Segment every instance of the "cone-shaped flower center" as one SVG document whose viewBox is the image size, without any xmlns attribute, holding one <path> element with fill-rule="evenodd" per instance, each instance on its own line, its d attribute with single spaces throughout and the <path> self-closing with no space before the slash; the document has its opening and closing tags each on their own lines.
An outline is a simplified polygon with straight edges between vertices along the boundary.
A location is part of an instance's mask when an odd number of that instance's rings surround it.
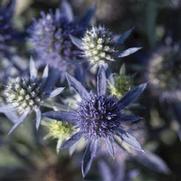
<svg viewBox="0 0 181 181">
<path fill-rule="evenodd" d="M 81 129 L 85 134 L 86 135 L 90 137 L 106 137 L 112 134 L 120 125 L 119 119 L 120 117 L 120 112 L 118 107 L 117 106 L 117 99 L 113 97 L 100 96 L 91 94 L 90 99 L 86 100 L 82 100 L 78 112 L 78 117 L 79 123 L 78 123 Z"/>
<path fill-rule="evenodd" d="M 9 80 L 7 87 L 5 91 L 6 102 L 12 105 L 16 108 L 19 113 L 23 113 L 24 111 L 28 109 L 31 110 L 34 108 L 38 107 L 40 104 L 42 96 L 41 85 L 39 81 L 37 80 L 29 80 L 17 78 L 18 79 L 13 79 Z"/>
<path fill-rule="evenodd" d="M 102 63 L 105 61 L 114 61 L 114 57 L 113 55 L 115 52 L 116 51 L 114 47 L 115 47 L 113 43 L 113 34 L 104 28 L 103 27 L 99 27 L 97 28 L 93 27 L 92 29 L 87 31 L 83 39 L 82 40 L 82 48 L 84 51 L 84 56 L 93 64 L 98 63 Z"/>
</svg>

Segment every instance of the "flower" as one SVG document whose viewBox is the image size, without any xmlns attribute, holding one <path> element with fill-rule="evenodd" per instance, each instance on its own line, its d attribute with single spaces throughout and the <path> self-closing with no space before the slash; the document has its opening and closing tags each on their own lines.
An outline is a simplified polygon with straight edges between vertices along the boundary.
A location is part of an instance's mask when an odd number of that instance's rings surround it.
<svg viewBox="0 0 181 181">
<path fill-rule="evenodd" d="M 111 95 L 115 96 L 119 98 L 121 98 L 124 94 L 130 90 L 133 84 L 133 81 L 131 77 L 125 74 L 125 72 L 124 65 L 121 69 L 119 74 L 111 74 L 110 78 L 109 79 L 108 85 L 108 89 Z"/>
<path fill-rule="evenodd" d="M 70 67 L 71 63 L 77 63 L 80 58 L 78 53 L 78 49 L 72 42 L 69 36 L 72 35 L 79 37 L 82 37 L 85 30 L 89 22 L 91 16 L 93 11 L 91 8 L 82 20 L 78 21 L 74 20 L 74 18 L 71 7 L 69 5 L 66 1 L 63 1 L 61 9 L 57 9 L 55 13 L 50 12 L 46 15 L 43 11 L 41 14 L 41 18 L 35 21 L 30 31 L 30 36 L 31 36 L 30 40 L 32 43 L 34 49 L 39 58 L 41 64 L 47 64 L 52 67 L 57 68 L 62 72 L 66 72 L 68 64 Z"/>
<path fill-rule="evenodd" d="M 68 123 L 64 122 L 61 122 L 56 120 L 52 120 L 50 121 L 46 121 L 42 122 L 42 125 L 45 126 L 48 131 L 48 133 L 45 138 L 46 139 L 50 138 L 54 139 L 58 139 L 57 146 L 57 153 L 59 152 L 61 144 L 70 137 L 74 130 L 73 126 Z"/>
<path fill-rule="evenodd" d="M 82 99 L 78 104 L 78 108 L 75 110 L 64 112 L 62 111 L 58 112 L 51 111 L 43 114 L 46 116 L 53 119 L 67 121 L 75 125 L 78 131 L 68 140 L 62 144 L 61 148 L 68 148 L 72 146 L 80 140 L 80 138 L 84 138 L 87 143 L 86 150 L 83 157 L 82 166 L 82 173 L 84 177 L 88 172 L 91 166 L 92 162 L 96 155 L 98 145 L 100 145 L 102 141 L 106 143 L 109 152 L 113 155 L 114 145 L 115 144 L 121 145 L 124 141 L 128 144 L 130 148 L 135 149 L 139 151 L 143 151 L 140 145 L 136 139 L 123 128 L 124 123 L 132 122 L 136 121 L 140 119 L 140 117 L 132 115 L 128 115 L 124 113 L 124 109 L 131 103 L 137 99 L 146 87 L 146 84 L 142 84 L 138 86 L 130 91 L 120 100 L 113 96 L 106 94 L 106 79 L 105 70 L 103 66 L 98 69 L 97 78 L 97 89 L 96 93 L 89 92 L 85 89 L 81 83 L 71 76 L 67 74 L 67 78 L 70 86 L 72 86 L 80 95 Z"/>
<path fill-rule="evenodd" d="M 24 77 L 10 78 L 4 91 L 5 98 L 6 104 L 0 108 L 0 112 L 4 113 L 14 124 L 14 125 L 9 132 L 9 134 L 13 132 L 25 119 L 27 115 L 34 111 L 36 115 L 36 128 L 38 129 L 40 124 L 41 118 L 41 112 L 40 108 L 41 106 L 47 98 L 51 98 L 56 96 L 60 93 L 62 92 L 63 88 L 61 87 L 56 89 L 52 91 L 49 90 L 46 85 L 48 80 L 48 66 L 44 68 L 43 74 L 41 78 L 39 78 L 37 74 L 38 74 L 34 61 L 31 58 L 30 63 L 30 76 L 26 77 Z"/>
<path fill-rule="evenodd" d="M 130 30 L 126 32 L 122 35 L 121 36 L 117 36 L 104 27 L 100 26 L 96 27 L 93 26 L 90 30 L 87 30 L 83 38 L 81 39 L 78 38 L 74 36 L 71 36 L 72 42 L 80 49 L 81 49 L 80 55 L 84 57 L 88 60 L 91 65 L 95 65 L 104 64 L 109 62 L 114 61 L 119 58 L 127 56 L 133 53 L 134 53 L 140 49 L 140 47 L 129 48 L 129 49 L 120 52 L 119 47 L 125 40 L 130 34 L 132 30 Z"/>
<path fill-rule="evenodd" d="M 150 89 L 152 94 L 159 97 L 162 100 L 172 101 L 176 101 L 181 100 L 181 84 L 180 86 L 181 77 L 180 73 L 181 69 L 181 61 L 180 45 L 169 46 L 167 45 L 168 46 L 163 46 L 157 49 L 157 51 L 153 53 L 148 63 L 146 75 L 146 79 L 150 82 Z"/>
</svg>

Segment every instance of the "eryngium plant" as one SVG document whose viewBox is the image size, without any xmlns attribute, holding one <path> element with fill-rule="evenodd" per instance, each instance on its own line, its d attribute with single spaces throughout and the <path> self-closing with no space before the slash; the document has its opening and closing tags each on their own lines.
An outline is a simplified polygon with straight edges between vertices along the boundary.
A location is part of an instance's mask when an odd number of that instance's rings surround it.
<svg viewBox="0 0 181 181">
<path fill-rule="evenodd" d="M 124 109 L 131 103 L 137 99 L 146 87 L 146 84 L 142 84 L 138 86 L 130 91 L 120 100 L 113 96 L 106 94 L 107 85 L 106 84 L 106 79 L 105 70 L 103 67 L 99 67 L 97 75 L 97 89 L 96 93 L 92 92 L 88 92 L 83 86 L 83 85 L 70 75 L 67 75 L 68 82 L 80 95 L 82 99 L 80 103 L 78 103 L 78 109 L 66 112 L 50 112 L 44 113 L 45 116 L 62 121 L 62 120 L 67 121 L 75 125 L 78 131 L 68 140 L 62 144 L 61 148 L 68 148 L 72 146 L 82 138 L 84 138 L 87 143 L 86 150 L 83 157 L 82 166 L 82 173 L 84 177 L 87 174 L 91 166 L 92 162 L 96 155 L 97 149 L 103 140 L 106 144 L 109 152 L 112 154 L 114 153 L 114 144 L 118 143 L 119 146 L 121 142 L 126 142 L 131 148 L 139 151 L 143 151 L 140 145 L 136 139 L 122 127 L 125 122 L 132 122 L 136 121 L 140 119 L 140 117 L 132 115 L 128 115 L 124 113 Z"/>
<path fill-rule="evenodd" d="M 9 132 L 9 134 L 13 132 L 25 119 L 28 115 L 34 111 L 36 115 L 36 128 L 38 129 L 40 124 L 41 118 L 41 111 L 40 109 L 44 102 L 47 98 L 51 98 L 56 96 L 60 93 L 62 92 L 63 88 L 58 88 L 52 91 L 46 87 L 46 85 L 48 78 L 48 66 L 46 66 L 43 72 L 42 77 L 38 77 L 38 73 L 33 60 L 30 60 L 30 75 L 27 77 L 25 77 L 9 78 L 9 80 L 4 91 L 6 105 L 5 105 L 0 108 L 0 112 L 5 113 L 6 116 L 11 119 L 11 120 L 14 124 L 14 125 Z"/>
<path fill-rule="evenodd" d="M 133 81 L 131 76 L 126 75 L 125 70 L 124 64 L 120 70 L 120 73 L 118 74 L 114 74 L 116 73 L 111 74 L 108 81 L 108 89 L 111 95 L 115 96 L 119 98 L 121 98 L 124 94 L 130 90 L 133 85 Z"/>
<path fill-rule="evenodd" d="M 127 56 L 133 53 L 134 53 L 140 49 L 140 47 L 129 48 L 129 49 L 122 51 L 120 51 L 120 45 L 122 45 L 125 39 L 130 35 L 131 31 L 132 30 L 130 30 L 126 32 L 122 35 L 121 36 L 117 36 L 110 31 L 104 27 L 100 26 L 96 27 L 93 26 L 91 29 L 87 30 L 83 38 L 81 39 L 76 38 L 78 37 L 71 36 L 72 42 L 81 50 L 80 55 L 87 59 L 91 65 L 96 65 L 108 63 L 116 60 L 119 58 Z"/>
<path fill-rule="evenodd" d="M 181 73 L 180 75 L 181 69 L 181 52 L 180 45 L 175 45 L 173 46 L 165 46 L 161 47 L 155 52 L 154 52 L 149 61 L 147 69 L 146 77 L 147 79 L 150 83 L 150 89 L 153 94 L 157 96 L 162 100 L 173 101 L 177 100 L 181 100 L 181 87 L 180 83 L 181 79 Z"/>
<path fill-rule="evenodd" d="M 90 9 L 87 14 L 79 21 L 75 20 L 73 15 L 72 10 L 67 1 L 62 1 L 62 8 L 57 9 L 55 13 L 50 12 L 46 15 L 43 11 L 41 14 L 41 18 L 35 21 L 30 31 L 30 36 L 31 36 L 30 40 L 32 43 L 34 49 L 39 58 L 41 64 L 47 64 L 52 67 L 58 68 L 61 72 L 65 72 L 67 69 L 67 65 L 72 65 L 69 63 L 77 63 L 80 58 L 78 48 L 71 42 L 70 35 L 78 37 L 82 37 L 88 24 L 91 17 Z"/>
</svg>

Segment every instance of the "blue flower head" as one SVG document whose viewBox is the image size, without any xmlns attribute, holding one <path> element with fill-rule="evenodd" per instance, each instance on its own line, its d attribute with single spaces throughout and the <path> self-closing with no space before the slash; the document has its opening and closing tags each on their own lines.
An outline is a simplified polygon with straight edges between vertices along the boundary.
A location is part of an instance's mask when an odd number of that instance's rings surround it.
<svg viewBox="0 0 181 181">
<path fill-rule="evenodd" d="M 180 101 L 181 99 L 181 87 L 180 83 L 181 79 L 180 73 L 181 69 L 181 46 L 180 44 L 177 44 L 173 45 L 167 45 L 159 47 L 152 55 L 148 63 L 146 74 L 145 73 L 147 81 L 149 81 L 150 89 L 151 93 L 162 101 L 164 100 L 167 101 Z"/>
<path fill-rule="evenodd" d="M 12 40 L 13 35 L 14 31 L 12 27 L 12 19 L 14 12 L 15 2 L 14 0 L 10 0 L 8 4 L 0 8 L 0 54 L 4 54 L 3 55 L 7 54 L 7 53 L 9 49 L 10 43 Z"/>
<path fill-rule="evenodd" d="M 43 104 L 46 99 L 54 97 L 61 93 L 63 89 L 62 87 L 56 89 L 52 91 L 46 86 L 48 81 L 48 66 L 46 67 L 45 68 L 41 78 L 38 77 L 38 73 L 33 60 L 31 60 L 30 63 L 30 75 L 26 77 L 24 77 L 10 78 L 8 82 L 4 91 L 4 93 L 6 105 L 0 107 L 0 112 L 4 113 L 14 124 L 14 125 L 9 132 L 9 134 L 22 123 L 25 119 L 30 113 L 35 112 L 36 116 L 36 128 L 38 129 L 40 124 L 41 118 L 41 112 L 40 107 L 44 105 Z"/>
<path fill-rule="evenodd" d="M 81 51 L 80 50 L 80 55 L 87 59 L 90 64 L 93 65 L 106 64 L 110 62 L 115 61 L 116 59 L 124 57 L 136 52 L 141 48 L 139 47 L 135 47 L 127 49 L 123 51 L 120 51 L 120 45 L 122 45 L 125 40 L 130 34 L 132 30 L 126 31 L 123 35 L 119 36 L 116 35 L 104 27 L 100 26 L 96 27 L 93 26 L 90 30 L 87 30 L 83 38 L 82 39 L 76 38 L 78 37 L 71 36 L 72 41 Z"/>
<path fill-rule="evenodd" d="M 75 20 L 71 8 L 67 2 L 63 1 L 61 8 L 57 9 L 55 13 L 50 12 L 46 14 L 43 11 L 41 14 L 41 18 L 35 21 L 30 31 L 31 35 L 30 39 L 32 43 L 34 49 L 39 58 L 41 64 L 45 65 L 47 64 L 52 67 L 58 68 L 62 72 L 66 72 L 67 66 L 70 62 L 75 64 L 80 58 L 78 52 L 78 48 L 74 45 L 70 39 L 70 35 L 76 36 L 80 38 L 83 34 L 89 22 L 91 15 L 92 10 L 90 10 L 82 20 Z"/>
<path fill-rule="evenodd" d="M 95 158 L 98 145 L 101 145 L 102 141 L 106 143 L 109 152 L 112 154 L 114 153 L 114 144 L 116 143 L 122 146 L 122 142 L 126 142 L 130 147 L 139 151 L 143 151 L 141 147 L 137 140 L 126 131 L 123 127 L 123 123 L 138 121 L 140 117 L 125 114 L 124 110 L 127 106 L 138 98 L 145 88 L 147 84 L 142 84 L 128 92 L 124 97 L 120 100 L 113 96 L 107 95 L 106 90 L 107 89 L 106 80 L 105 70 L 103 66 L 98 69 L 97 78 L 97 89 L 96 93 L 92 92 L 88 92 L 83 86 L 83 85 L 70 75 L 66 75 L 70 86 L 72 86 L 80 95 L 82 99 L 80 103 L 78 103 L 78 109 L 68 112 L 48 112 L 43 114 L 46 116 L 55 119 L 68 121 L 76 125 L 78 131 L 71 138 L 62 144 L 62 148 L 67 148 L 73 145 L 83 137 L 86 140 L 87 144 L 86 150 L 83 157 L 82 166 L 82 172 L 84 177 L 87 174 L 91 166 L 93 159 Z"/>
</svg>

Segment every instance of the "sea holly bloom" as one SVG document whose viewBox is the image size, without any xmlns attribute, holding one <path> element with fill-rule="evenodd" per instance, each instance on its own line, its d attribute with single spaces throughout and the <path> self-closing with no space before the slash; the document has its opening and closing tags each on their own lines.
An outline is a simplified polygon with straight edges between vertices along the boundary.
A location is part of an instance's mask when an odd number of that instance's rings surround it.
<svg viewBox="0 0 181 181">
<path fill-rule="evenodd" d="M 48 72 L 48 66 L 46 66 L 44 70 L 41 78 L 38 77 L 38 72 L 35 66 L 35 64 L 33 60 L 31 58 L 30 63 L 30 75 L 26 77 L 24 77 L 10 78 L 8 82 L 4 91 L 5 100 L 6 104 L 0 108 L 0 112 L 4 113 L 14 124 L 14 125 L 9 132 L 9 134 L 13 132 L 25 119 L 30 113 L 35 112 L 36 116 L 36 128 L 38 129 L 40 124 L 41 118 L 41 111 L 40 109 L 46 99 L 55 97 L 56 96 L 60 93 L 62 92 L 63 88 L 61 87 L 51 91 L 47 88 Z"/>
<path fill-rule="evenodd" d="M 120 70 L 119 74 L 114 74 L 116 73 L 111 74 L 108 81 L 108 89 L 111 95 L 113 95 L 119 98 L 121 98 L 124 94 L 130 90 L 133 85 L 133 81 L 131 76 L 126 75 L 125 70 L 125 69 L 124 65 L 123 65 Z"/>
<path fill-rule="evenodd" d="M 93 13 L 93 9 L 89 9 L 83 18 L 79 20 L 75 20 L 72 10 L 70 6 L 67 1 L 63 1 L 61 8 L 57 9 L 55 13 L 51 12 L 45 14 L 43 11 L 41 14 L 41 18 L 40 18 L 34 22 L 32 27 L 30 31 L 30 36 L 31 36 L 30 40 L 33 46 L 35 52 L 39 58 L 40 62 L 39 63 L 44 65 L 47 64 L 51 67 L 53 67 L 64 73 L 66 72 L 68 64 L 70 69 L 71 63 L 77 63 L 80 59 L 79 53 L 79 49 L 73 44 L 69 36 L 72 35 L 78 37 L 82 37 L 88 25 Z"/>
<path fill-rule="evenodd" d="M 114 153 L 114 144 L 118 143 L 118 145 L 121 145 L 121 142 L 128 144 L 130 148 L 135 149 L 142 152 L 143 151 L 140 145 L 136 139 L 128 132 L 123 127 L 124 123 L 132 122 L 136 121 L 140 119 L 140 117 L 132 115 L 127 115 L 124 110 L 129 104 L 133 102 L 138 98 L 145 88 L 147 84 L 142 84 L 131 90 L 120 100 L 113 96 L 106 94 L 107 84 L 106 79 L 105 70 L 103 66 L 98 69 L 97 78 L 97 88 L 96 93 L 87 91 L 82 84 L 70 75 L 66 75 L 70 86 L 72 86 L 80 95 L 82 99 L 78 104 L 78 109 L 66 112 L 61 111 L 57 112 L 51 111 L 43 114 L 43 115 L 53 119 L 67 121 L 75 125 L 78 131 L 68 140 L 62 144 L 61 148 L 68 148 L 72 146 L 76 143 L 83 137 L 87 143 L 86 150 L 83 157 L 82 166 L 82 173 L 84 177 L 88 172 L 91 166 L 93 159 L 95 158 L 98 147 L 102 142 L 106 143 L 108 150 L 112 156 Z"/>
<path fill-rule="evenodd" d="M 93 26 L 91 29 L 87 30 L 83 38 L 81 39 L 78 38 L 74 36 L 71 36 L 72 41 L 81 51 L 81 56 L 82 56 L 88 60 L 91 65 L 96 65 L 108 63 L 114 61 L 119 58 L 127 56 L 133 53 L 134 53 L 140 49 L 140 47 L 135 47 L 127 49 L 123 51 L 120 51 L 120 45 L 122 45 L 124 41 L 130 34 L 132 30 L 130 30 L 126 32 L 122 35 L 121 36 L 117 36 L 110 31 L 104 27 L 100 26 L 96 27 Z"/>
<path fill-rule="evenodd" d="M 48 133 L 45 137 L 45 139 L 55 139 L 59 140 L 57 142 L 57 149 L 56 147 L 57 153 L 58 153 L 63 142 L 69 138 L 70 138 L 70 137 L 74 131 L 74 129 L 72 125 L 68 123 L 64 122 L 61 122 L 56 120 L 52 120 L 50 121 L 43 121 L 42 124 L 47 129 Z"/>
<path fill-rule="evenodd" d="M 149 81 L 150 88 L 150 92 L 155 96 L 159 97 L 161 101 L 165 100 L 169 102 L 172 101 L 180 101 L 181 99 L 181 84 L 180 86 L 181 76 L 180 72 L 181 70 L 181 51 L 180 46 L 181 45 L 178 44 L 174 45 L 166 45 L 161 47 L 157 49 L 157 51 L 153 53 L 148 63 L 146 74 L 145 73 L 147 81 Z"/>
</svg>

